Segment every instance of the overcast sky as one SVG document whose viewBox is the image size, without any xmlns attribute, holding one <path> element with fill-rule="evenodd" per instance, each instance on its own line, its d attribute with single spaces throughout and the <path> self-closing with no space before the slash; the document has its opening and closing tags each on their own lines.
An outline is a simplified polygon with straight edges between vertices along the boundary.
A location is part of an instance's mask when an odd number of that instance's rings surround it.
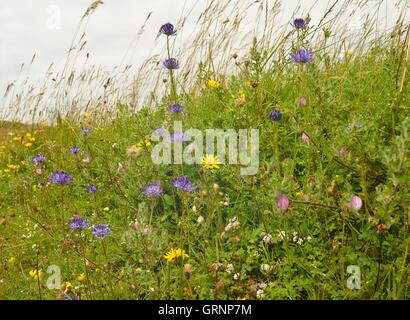
<svg viewBox="0 0 410 320">
<path fill-rule="evenodd" d="M 92 1 L 84 0 L 0 0 L 0 91 L 4 88 L 7 82 L 16 78 L 19 74 L 21 63 L 30 62 L 32 55 L 36 53 L 36 61 L 29 71 L 30 77 L 43 75 L 51 62 L 61 63 L 64 59 L 77 25 L 85 10 Z M 87 29 L 87 52 L 90 52 L 93 63 L 110 67 L 119 64 L 130 43 L 150 11 L 154 12 L 151 19 L 137 49 L 137 57 L 146 57 L 150 51 L 155 37 L 161 24 L 168 21 L 177 21 L 183 11 L 197 3 L 191 19 L 185 27 L 185 34 L 194 27 L 193 23 L 204 8 L 208 0 L 152 0 L 148 1 L 136 0 L 104 0 L 104 4 L 94 13 Z M 290 14 L 299 3 L 304 7 L 309 8 L 314 2 L 318 3 L 313 13 L 321 17 L 328 4 L 328 0 L 305 0 L 301 1 L 293 0 L 284 0 L 282 5 L 284 10 L 283 19 L 291 19 Z M 387 5 L 387 15 L 393 20 L 395 10 L 393 1 L 388 0 Z"/>
</svg>

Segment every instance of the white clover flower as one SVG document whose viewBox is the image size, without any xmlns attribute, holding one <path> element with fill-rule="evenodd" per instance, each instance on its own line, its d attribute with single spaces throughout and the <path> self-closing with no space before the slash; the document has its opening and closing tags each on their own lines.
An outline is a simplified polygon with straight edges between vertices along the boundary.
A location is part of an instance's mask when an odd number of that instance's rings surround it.
<svg viewBox="0 0 410 320">
<path fill-rule="evenodd" d="M 264 243 L 270 245 L 268 244 L 272 244 L 273 240 L 272 236 L 269 234 L 265 234 L 262 239 L 262 240 Z"/>
<path fill-rule="evenodd" d="M 269 272 L 271 270 L 271 266 L 268 264 L 261 264 L 260 268 L 261 272 Z"/>
<path fill-rule="evenodd" d="M 240 276 L 240 273 L 235 273 L 233 277 L 235 279 L 233 280 L 238 280 Z"/>
<path fill-rule="evenodd" d="M 258 285 L 260 289 L 265 290 L 267 288 L 267 284 L 263 282 L 261 283 L 258 284 Z"/>
<path fill-rule="evenodd" d="M 256 296 L 259 300 L 260 299 L 265 297 L 264 290 L 259 289 L 258 291 L 257 289 Z"/>
<path fill-rule="evenodd" d="M 231 274 L 232 273 L 234 268 L 233 264 L 228 264 L 225 271 L 229 274 Z"/>
<path fill-rule="evenodd" d="M 285 231 L 279 231 L 278 236 L 280 239 L 281 240 L 282 240 L 286 239 L 287 235 Z"/>
</svg>

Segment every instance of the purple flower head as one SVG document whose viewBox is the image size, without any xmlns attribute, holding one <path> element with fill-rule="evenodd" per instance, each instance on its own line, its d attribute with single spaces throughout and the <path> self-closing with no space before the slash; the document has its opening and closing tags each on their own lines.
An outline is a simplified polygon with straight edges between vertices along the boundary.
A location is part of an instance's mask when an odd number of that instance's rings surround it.
<svg viewBox="0 0 410 320">
<path fill-rule="evenodd" d="M 190 141 L 190 140 L 184 132 L 178 131 L 171 135 L 171 141 L 172 143 L 179 142 L 186 142 Z"/>
<path fill-rule="evenodd" d="M 70 226 L 72 230 L 79 230 L 84 229 L 88 227 L 88 224 L 86 219 L 81 217 L 74 217 L 69 223 Z"/>
<path fill-rule="evenodd" d="M 289 207 L 289 200 L 287 196 L 283 194 L 277 198 L 277 206 L 282 210 L 287 211 Z"/>
<path fill-rule="evenodd" d="M 46 161 L 46 158 L 44 154 L 39 154 L 41 155 L 38 155 L 32 158 L 32 162 L 36 165 L 38 165 L 38 164 Z"/>
<path fill-rule="evenodd" d="M 93 131 L 92 130 L 90 127 L 86 127 L 81 129 L 81 133 L 85 135 L 89 134 Z"/>
<path fill-rule="evenodd" d="M 152 133 L 156 136 L 159 137 L 163 137 L 169 133 L 168 130 L 167 130 L 163 128 L 159 128 L 157 129 Z"/>
<path fill-rule="evenodd" d="M 91 194 L 96 193 L 99 191 L 98 187 L 94 185 L 91 185 L 87 186 L 87 192 Z"/>
<path fill-rule="evenodd" d="M 184 107 L 179 104 L 174 104 L 170 106 L 168 110 L 171 113 L 183 113 L 184 111 Z"/>
<path fill-rule="evenodd" d="M 65 172 L 61 171 L 60 172 L 56 172 L 52 174 L 50 182 L 54 184 L 67 185 L 71 184 L 73 179 L 71 175 Z"/>
<path fill-rule="evenodd" d="M 168 22 L 162 25 L 159 32 L 162 34 L 169 36 L 173 36 L 176 35 L 176 30 L 174 29 L 174 25 Z"/>
<path fill-rule="evenodd" d="M 74 146 L 70 148 L 69 151 L 71 154 L 77 154 L 81 152 L 81 148 L 77 147 L 78 146 Z"/>
<path fill-rule="evenodd" d="M 94 226 L 92 233 L 95 237 L 103 239 L 105 237 L 111 233 L 110 225 L 99 224 L 99 225 Z"/>
<path fill-rule="evenodd" d="M 166 59 L 163 63 L 163 65 L 166 69 L 170 70 L 174 70 L 179 69 L 179 64 L 178 60 L 174 58 L 169 58 L 171 59 Z"/>
<path fill-rule="evenodd" d="M 340 157 L 344 157 L 346 152 L 346 149 L 344 147 L 340 147 L 339 152 Z"/>
<path fill-rule="evenodd" d="M 156 183 L 148 184 L 144 189 L 143 194 L 148 197 L 157 197 L 161 196 L 164 192 L 160 185 L 160 181 L 159 179 Z"/>
<path fill-rule="evenodd" d="M 308 27 L 306 20 L 302 18 L 298 18 L 294 20 L 293 25 L 296 29 L 307 29 Z"/>
<path fill-rule="evenodd" d="M 272 110 L 269 115 L 269 118 L 273 121 L 280 121 L 282 118 L 282 114 L 281 112 L 276 110 Z"/>
<path fill-rule="evenodd" d="M 314 56 L 309 49 L 303 49 L 301 50 L 297 50 L 293 55 L 292 53 L 291 60 L 295 63 L 309 63 L 313 61 L 314 60 Z"/>
<path fill-rule="evenodd" d="M 191 192 L 197 189 L 197 186 L 192 183 L 188 177 L 184 176 L 174 180 L 173 182 L 173 186 L 178 189 L 185 191 Z"/>
</svg>

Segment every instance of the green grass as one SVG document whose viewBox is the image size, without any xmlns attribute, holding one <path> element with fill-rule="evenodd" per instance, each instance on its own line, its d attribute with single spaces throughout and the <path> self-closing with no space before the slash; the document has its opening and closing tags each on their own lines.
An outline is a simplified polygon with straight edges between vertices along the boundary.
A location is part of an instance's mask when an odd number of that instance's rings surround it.
<svg viewBox="0 0 410 320">
<path fill-rule="evenodd" d="M 28 137 L 18 140 L 8 137 L 0 157 L 0 299 L 52 299 L 79 296 L 87 299 L 408 299 L 410 292 L 409 254 L 410 176 L 410 132 L 408 79 L 405 78 L 403 91 L 395 84 L 402 79 L 403 62 L 400 51 L 371 47 L 365 54 L 343 57 L 340 61 L 319 66 L 327 58 L 318 54 L 314 63 L 302 69 L 283 60 L 263 70 L 254 51 L 253 62 L 238 76 L 220 78 L 212 74 L 203 75 L 201 91 L 182 94 L 177 98 L 187 111 L 182 115 L 172 115 L 166 112 L 172 98 L 166 96 L 156 111 L 146 109 L 131 115 L 126 112 L 127 106 L 120 104 L 121 115 L 110 123 L 98 125 L 92 122 L 93 117 L 85 117 L 80 124 L 68 121 L 32 134 L 35 138 L 30 147 L 24 146 Z M 151 151 L 155 143 L 145 145 L 137 159 L 127 156 L 128 148 L 148 139 L 165 121 L 170 124 L 175 120 L 182 120 L 184 128 L 260 129 L 260 168 L 255 176 L 241 177 L 239 165 L 222 165 L 219 170 L 203 170 L 200 165 L 178 165 L 156 166 L 151 162 Z M 90 225 L 110 223 L 112 233 L 103 240 L 94 238 L 90 230 L 72 232 L 68 223 L 76 215 L 86 217 Z M 51 290 L 46 287 L 49 265 L 60 266 L 62 283 L 69 281 L 74 287 Z M 199 188 L 191 193 L 177 192 L 172 185 L 172 179 L 187 174 Z M 361 272 L 361 290 L 351 290 L 346 287 L 348 265 L 359 265 Z M 47 184 L 51 173 L 61 170 L 68 172 L 75 178 L 70 186 Z M 143 187 L 160 179 L 166 194 L 151 200 L 142 194 Z M 183 248 L 190 257 L 169 264 L 163 257 L 172 248 Z M 36 174 L 31 158 L 41 152 L 48 158 L 41 175 Z M 285 193 L 291 201 L 290 209 L 285 213 L 276 206 L 276 198 Z M 350 210 L 349 204 L 353 195 L 359 195 L 365 204 L 360 211 Z M 268 114 L 274 108 L 284 113 L 281 121 L 271 122 Z M 239 229 L 225 231 L 226 226 L 234 216 L 240 222 Z M 223 83 L 220 88 L 207 88 L 206 81 L 215 78 Z M 98 185 L 99 192 L 93 196 L 86 192 L 86 186 Z M 81 155 L 71 155 L 68 151 L 71 146 L 81 146 Z M 42 269 L 39 282 L 28 274 L 34 269 Z M 79 131 L 86 126 L 94 127 L 92 133 L 85 137 Z M 247 102 L 239 107 L 237 101 L 242 88 Z M 299 100 L 304 95 L 309 103 L 304 109 L 299 106 Z M 264 234 L 271 234 L 271 244 L 263 243 Z M 261 264 L 268 264 L 272 270 L 262 273 Z M 311 139 L 305 143 L 301 137 L 304 131 Z M 87 156 L 93 158 L 89 164 L 81 160 Z M 341 147 L 347 149 L 344 156 L 338 155 Z M 18 169 L 7 168 L 9 164 L 20 165 Z M 85 280 L 79 281 L 79 275 L 85 275 Z"/>
</svg>

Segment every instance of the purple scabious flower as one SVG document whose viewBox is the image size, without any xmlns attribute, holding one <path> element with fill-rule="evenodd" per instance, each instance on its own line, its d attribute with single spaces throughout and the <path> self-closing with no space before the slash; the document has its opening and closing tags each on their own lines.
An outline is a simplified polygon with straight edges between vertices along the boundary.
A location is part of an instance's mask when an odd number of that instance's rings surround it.
<svg viewBox="0 0 410 320">
<path fill-rule="evenodd" d="M 56 172 L 52 174 L 50 182 L 54 184 L 67 185 L 71 184 L 73 179 L 71 175 L 65 172 L 61 171 L 60 172 Z"/>
<path fill-rule="evenodd" d="M 159 180 L 155 183 L 149 184 L 144 188 L 143 194 L 148 197 L 157 197 L 161 196 L 164 192 L 160 185 L 160 181 Z"/>
<path fill-rule="evenodd" d="M 269 115 L 269 118 L 273 121 L 280 121 L 282 118 L 282 114 L 281 112 L 276 110 L 272 110 Z"/>
<path fill-rule="evenodd" d="M 191 192 L 197 189 L 197 186 L 193 184 L 187 176 L 183 176 L 179 178 L 174 180 L 173 182 L 173 186 L 178 189 L 185 191 Z"/>
<path fill-rule="evenodd" d="M 171 141 L 172 143 L 179 142 L 186 142 L 191 140 L 186 136 L 186 134 L 185 133 L 181 131 L 177 131 L 171 135 Z"/>
<path fill-rule="evenodd" d="M 79 230 L 84 229 L 88 227 L 88 224 L 87 219 L 80 217 L 74 217 L 69 223 L 70 226 L 72 230 Z"/>
<path fill-rule="evenodd" d="M 77 154 L 81 152 L 81 148 L 77 147 L 78 146 L 74 146 L 70 148 L 69 151 L 71 154 Z"/>
<path fill-rule="evenodd" d="M 38 155 L 32 158 L 32 162 L 36 165 L 38 165 L 38 164 L 46 161 L 46 158 L 44 154 L 39 154 L 41 155 Z"/>
<path fill-rule="evenodd" d="M 98 187 L 94 185 L 91 185 L 87 186 L 87 192 L 91 194 L 96 193 L 99 191 Z"/>
<path fill-rule="evenodd" d="M 307 29 L 308 27 L 306 20 L 302 18 L 298 18 L 294 20 L 293 25 L 296 29 Z"/>
<path fill-rule="evenodd" d="M 174 104 L 170 106 L 168 110 L 171 113 L 183 113 L 184 111 L 184 107 L 179 104 Z"/>
<path fill-rule="evenodd" d="M 104 238 L 111 233 L 110 225 L 99 224 L 99 225 L 94 226 L 92 233 L 95 237 L 103 239 Z"/>
<path fill-rule="evenodd" d="M 179 69 L 179 64 L 178 60 L 174 58 L 169 58 L 171 59 L 166 59 L 163 63 L 163 65 L 166 69 L 170 70 L 174 70 Z"/>
<path fill-rule="evenodd" d="M 159 137 L 163 137 L 168 134 L 169 134 L 168 130 L 167 130 L 163 128 L 159 128 L 157 129 L 152 133 L 156 136 Z"/>
<path fill-rule="evenodd" d="M 176 35 L 176 30 L 174 29 L 174 25 L 168 22 L 162 25 L 159 32 L 162 34 L 169 36 L 173 36 Z"/>
<path fill-rule="evenodd" d="M 314 56 L 309 49 L 303 49 L 301 50 L 297 50 L 293 55 L 292 53 L 291 60 L 295 63 L 309 63 L 313 61 L 314 60 Z"/>
<path fill-rule="evenodd" d="M 86 127 L 81 129 L 81 133 L 85 135 L 89 134 L 93 131 L 92 130 L 90 127 Z"/>
</svg>

